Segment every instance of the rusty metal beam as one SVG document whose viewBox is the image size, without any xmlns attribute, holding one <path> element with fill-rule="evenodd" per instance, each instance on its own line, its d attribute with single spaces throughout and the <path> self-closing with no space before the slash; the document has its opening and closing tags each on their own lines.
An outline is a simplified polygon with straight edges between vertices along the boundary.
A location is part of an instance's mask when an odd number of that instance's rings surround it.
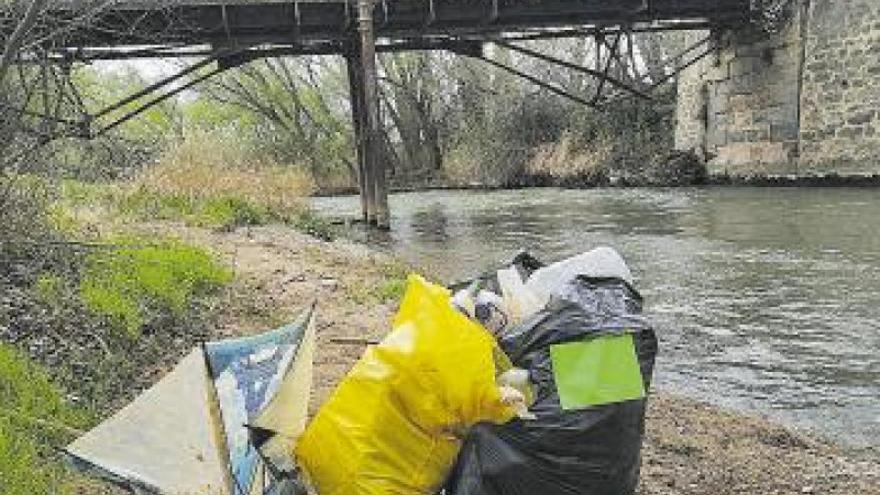
<svg viewBox="0 0 880 495">
<path fill-rule="evenodd" d="M 597 88 L 596 93 L 592 100 L 594 105 L 596 105 L 600 99 L 606 82 L 611 79 L 608 75 L 613 62 L 615 59 L 615 55 L 621 38 L 621 34 L 619 31 L 615 36 L 613 46 L 608 46 L 604 39 L 604 35 L 601 39 L 601 44 L 606 46 L 609 50 L 607 60 L 602 75 L 599 79 L 599 84 Z M 597 47 L 600 47 L 600 39 L 597 35 Z M 597 62 L 599 59 L 599 52 L 597 49 Z"/>
<path fill-rule="evenodd" d="M 123 107 L 180 79 L 212 63 L 216 60 L 217 56 L 211 56 L 174 74 L 164 78 L 124 98 L 119 101 L 104 108 L 93 115 L 94 118 L 99 118 Z"/>
<path fill-rule="evenodd" d="M 626 84 L 614 78 L 610 78 L 601 72 L 591 68 L 585 67 L 527 48 L 503 41 L 494 41 L 493 43 L 499 46 L 551 63 L 594 77 L 607 80 L 612 85 L 644 99 L 651 99 L 650 95 L 639 89 Z"/>
<path fill-rule="evenodd" d="M 590 107 L 597 108 L 595 103 L 567 91 L 517 69 L 491 59 L 483 55 L 472 56 L 498 68 L 524 79 L 557 95 Z"/>
<path fill-rule="evenodd" d="M 180 86 L 149 101 L 134 111 L 130 112 L 102 128 L 93 135 L 93 137 L 98 137 L 114 129 L 120 125 L 143 113 L 149 109 L 186 90 L 208 79 L 225 71 L 229 67 L 218 67 L 210 71 L 195 78 Z"/>
<path fill-rule="evenodd" d="M 237 44 L 292 43 L 303 41 L 342 42 L 349 38 L 352 25 L 351 7 L 347 1 L 307 2 L 297 1 L 208 2 L 183 0 L 175 3 L 157 2 L 118 3 L 66 33 L 64 39 L 51 40 L 52 48 L 129 46 L 134 47 L 149 43 L 217 44 L 224 41 Z M 411 0 L 384 0 L 382 12 L 374 21 L 376 36 L 386 38 L 416 38 L 436 36 L 491 36 L 537 28 L 562 29 L 583 26 L 613 26 L 671 21 L 710 23 L 746 21 L 751 16 L 750 0 L 653 0 L 647 9 L 643 0 L 598 1 L 594 0 L 544 0 L 529 2 L 454 0 L 415 2 Z M 53 16 L 64 26 L 65 19 L 77 15 L 70 2 L 50 2 Z M 8 37 L 9 33 L 0 33 L 0 38 Z"/>
</svg>

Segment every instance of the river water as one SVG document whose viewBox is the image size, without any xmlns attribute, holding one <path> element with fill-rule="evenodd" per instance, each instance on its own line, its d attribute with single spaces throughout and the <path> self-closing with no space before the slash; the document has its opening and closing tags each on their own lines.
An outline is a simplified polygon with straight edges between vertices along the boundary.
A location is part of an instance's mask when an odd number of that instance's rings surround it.
<svg viewBox="0 0 880 495">
<path fill-rule="evenodd" d="M 880 191 L 872 189 L 806 188 L 612 189 L 584 190 L 534 189 L 492 192 L 440 191 L 396 194 L 391 197 L 392 231 L 387 234 L 354 233 L 449 282 L 469 277 L 525 248 L 546 260 L 556 260 L 603 244 L 617 248 L 629 262 L 646 302 L 646 311 L 656 324 L 661 345 L 655 384 L 659 389 L 677 392 L 725 407 L 754 412 L 857 446 L 880 445 Z M 353 216 L 360 210 L 357 197 L 316 198 L 314 207 L 328 215 Z"/>
</svg>

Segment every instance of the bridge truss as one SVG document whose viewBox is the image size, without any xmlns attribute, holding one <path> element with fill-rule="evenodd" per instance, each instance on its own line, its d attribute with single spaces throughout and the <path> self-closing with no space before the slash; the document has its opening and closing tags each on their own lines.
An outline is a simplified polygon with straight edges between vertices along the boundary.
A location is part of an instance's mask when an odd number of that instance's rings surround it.
<svg viewBox="0 0 880 495">
<path fill-rule="evenodd" d="M 19 66 L 38 65 L 47 88 L 50 82 L 60 97 L 17 110 L 42 120 L 39 129 L 32 129 L 42 143 L 64 136 L 91 138 L 103 135 L 153 107 L 222 72 L 260 58 L 305 55 L 342 55 L 347 61 L 358 161 L 358 175 L 364 221 L 385 228 L 389 223 L 384 167 L 379 142 L 379 117 L 375 53 L 409 50 L 445 50 L 480 60 L 576 102 L 598 108 L 624 96 L 650 99 L 653 91 L 714 49 L 710 35 L 666 61 L 673 70 L 656 80 L 641 74 L 633 50 L 632 34 L 649 31 L 708 29 L 722 24 L 746 22 L 752 14 L 751 0 L 315 0 L 304 1 L 248 0 L 63 0 L 49 3 L 55 36 L 23 49 L 16 61 Z M 99 111 L 88 111 L 70 77 L 72 64 L 140 58 L 173 58 L 195 60 L 191 65 Z M 590 95 L 576 95 L 487 55 L 483 48 L 488 43 L 598 79 L 597 91 Z M 586 67 L 546 54 L 522 42 L 571 37 L 583 38 L 594 44 L 597 54 L 594 67 Z M 0 34 L 7 43 L 15 36 L 3 23 L 4 12 L 0 8 Z"/>
</svg>

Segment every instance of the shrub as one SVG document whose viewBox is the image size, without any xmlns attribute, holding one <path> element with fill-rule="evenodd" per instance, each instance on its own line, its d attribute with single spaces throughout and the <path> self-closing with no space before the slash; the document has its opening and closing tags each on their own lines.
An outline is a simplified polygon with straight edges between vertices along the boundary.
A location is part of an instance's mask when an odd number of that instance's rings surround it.
<svg viewBox="0 0 880 495">
<path fill-rule="evenodd" d="M 92 253 L 88 256 L 80 287 L 81 297 L 91 311 L 106 318 L 117 328 L 123 330 L 129 335 L 136 336 L 152 316 L 157 315 L 179 318 L 183 316 L 195 297 L 209 293 L 214 289 L 231 281 L 232 272 L 216 263 L 208 251 L 176 241 L 152 243 L 136 239 L 122 239 L 120 248 Z"/>
<path fill-rule="evenodd" d="M 309 211 L 305 211 L 301 213 L 291 222 L 296 229 L 311 236 L 327 241 L 333 241 L 337 233 L 333 225 L 325 219 L 319 216 L 315 215 Z"/>
<path fill-rule="evenodd" d="M 306 230 L 313 226 L 303 220 L 310 215 L 306 200 L 315 187 L 309 175 L 294 167 L 285 167 L 252 153 L 243 145 L 232 139 L 222 140 L 205 133 L 195 133 L 187 139 L 166 151 L 155 165 L 146 169 L 127 187 L 117 206 L 123 213 L 146 219 L 182 220 L 190 224 L 226 230 L 245 225 L 257 225 L 272 222 L 288 223 Z"/>
<path fill-rule="evenodd" d="M 526 165 L 525 171 L 526 175 L 544 177 L 560 182 L 570 179 L 579 179 L 589 182 L 600 182 L 607 171 L 608 163 L 612 162 L 612 144 L 606 139 L 599 139 L 587 146 L 578 146 L 570 132 L 565 132 L 557 142 L 543 145 L 537 148 L 536 153 Z"/>
<path fill-rule="evenodd" d="M 276 210 L 298 210 L 305 207 L 305 199 L 315 190 L 311 177 L 300 169 L 293 166 L 284 166 L 252 152 L 233 139 L 224 139 L 204 133 L 195 133 L 163 154 L 157 163 L 138 176 L 135 181 L 138 186 L 154 193 L 198 199 L 219 198 L 236 198 Z"/>
</svg>

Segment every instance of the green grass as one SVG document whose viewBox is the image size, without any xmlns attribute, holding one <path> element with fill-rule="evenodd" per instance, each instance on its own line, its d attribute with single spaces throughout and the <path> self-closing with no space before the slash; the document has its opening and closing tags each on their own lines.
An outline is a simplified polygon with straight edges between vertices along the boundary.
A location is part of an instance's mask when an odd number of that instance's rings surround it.
<svg viewBox="0 0 880 495">
<path fill-rule="evenodd" d="M 182 221 L 190 225 L 210 228 L 222 231 L 230 231 L 237 227 L 262 225 L 277 223 L 289 225 L 300 231 L 324 240 L 333 240 L 336 234 L 335 229 L 326 221 L 306 209 L 298 208 L 287 208 L 266 204 L 260 204 L 247 198 L 231 196 L 201 197 L 155 192 L 140 189 L 118 200 L 118 209 L 120 213 L 140 220 L 171 220 Z"/>
<path fill-rule="evenodd" d="M 368 284 L 358 279 L 352 279 L 345 284 L 345 288 L 348 295 L 356 303 L 365 305 L 398 301 L 402 298 L 406 288 L 408 271 L 404 266 L 392 263 L 380 267 L 379 282 Z"/>
<path fill-rule="evenodd" d="M 0 422 L 0 486 L 4 495 L 27 495 L 49 493 L 63 493 L 67 491 L 64 470 L 57 461 L 55 450 L 73 439 L 69 428 L 83 429 L 92 422 L 91 416 L 66 404 L 60 391 L 49 379 L 45 372 L 11 347 L 0 344 Z"/>
<path fill-rule="evenodd" d="M 222 230 L 230 230 L 239 226 L 266 224 L 273 221 L 286 221 L 286 212 L 274 210 L 266 206 L 254 204 L 244 199 L 228 196 L 206 198 L 194 197 L 176 194 L 169 194 L 150 192 L 141 188 L 119 200 L 118 209 L 120 213 L 139 219 L 179 220 L 191 225 L 207 227 Z"/>
<path fill-rule="evenodd" d="M 316 215 L 309 211 L 305 211 L 298 214 L 292 221 L 288 222 L 301 232 L 326 241 L 331 241 L 335 239 L 337 235 L 336 228 L 324 218 Z"/>
<path fill-rule="evenodd" d="M 94 313 L 107 319 L 113 326 L 136 338 L 152 314 L 164 314 L 179 318 L 185 315 L 194 299 L 207 294 L 231 281 L 233 275 L 228 269 L 217 263 L 208 251 L 173 240 L 154 242 L 136 238 L 128 238 L 114 241 L 121 247 L 94 252 L 87 257 L 86 264 L 79 287 L 81 297 L 87 308 Z"/>
<path fill-rule="evenodd" d="M 382 282 L 375 290 L 375 295 L 378 300 L 384 302 L 401 299 L 405 291 L 407 282 L 405 278 L 393 278 Z"/>
<path fill-rule="evenodd" d="M 230 231 L 238 227 L 264 225 L 274 223 L 286 224 L 302 232 L 330 242 L 336 237 L 336 230 L 329 222 L 317 216 L 307 208 L 285 204 L 279 201 L 259 202 L 250 196 L 221 193 L 214 195 L 200 195 L 154 190 L 144 187 L 127 188 L 120 184 L 88 184 L 69 180 L 62 183 L 60 189 L 60 200 L 49 209 L 52 222 L 59 230 L 74 234 L 78 227 L 76 211 L 94 213 L 94 209 L 102 209 L 109 215 L 141 221 L 163 220 L 184 222 L 188 225 L 208 228 L 220 231 Z"/>
</svg>

